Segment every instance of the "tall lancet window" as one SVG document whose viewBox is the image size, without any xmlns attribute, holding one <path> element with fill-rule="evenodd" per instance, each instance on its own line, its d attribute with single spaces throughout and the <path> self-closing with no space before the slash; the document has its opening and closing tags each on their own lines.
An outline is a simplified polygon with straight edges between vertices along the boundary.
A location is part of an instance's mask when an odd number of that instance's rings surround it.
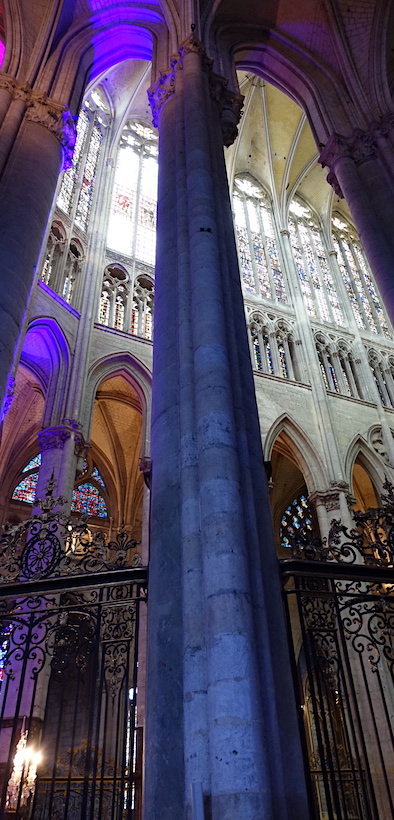
<svg viewBox="0 0 394 820">
<path fill-rule="evenodd" d="M 337 256 L 339 267 L 357 324 L 360 329 L 368 330 L 376 334 L 383 334 L 389 338 L 392 337 L 379 295 L 370 271 L 360 242 L 353 229 L 341 218 L 334 216 L 332 224 L 333 243 Z"/>
<path fill-rule="evenodd" d="M 310 317 L 326 322 L 342 326 L 346 325 L 340 305 L 333 278 L 324 248 L 321 230 L 311 209 L 297 200 L 293 200 L 290 206 L 289 223 L 289 228 L 294 258 L 307 311 Z"/>
<path fill-rule="evenodd" d="M 94 188 L 103 136 L 103 130 L 108 122 L 109 109 L 102 91 L 99 87 L 91 93 L 89 98 L 85 103 L 78 117 L 76 141 L 71 168 L 64 173 L 57 201 L 57 206 L 70 216 L 82 231 L 86 232 L 91 209 Z"/>
<path fill-rule="evenodd" d="M 158 139 L 153 129 L 135 121 L 129 121 L 123 131 L 118 154 L 107 239 L 107 245 L 110 249 L 150 266 L 154 266 L 155 258 L 156 232 L 157 176 L 158 166 L 157 159 L 158 149 L 157 145 Z"/>
<path fill-rule="evenodd" d="M 252 294 L 284 304 L 288 301 L 285 282 L 279 261 L 278 250 L 271 209 L 264 190 L 253 180 L 245 176 L 238 176 L 235 181 L 233 200 L 234 217 L 242 280 L 245 292 Z"/>
</svg>

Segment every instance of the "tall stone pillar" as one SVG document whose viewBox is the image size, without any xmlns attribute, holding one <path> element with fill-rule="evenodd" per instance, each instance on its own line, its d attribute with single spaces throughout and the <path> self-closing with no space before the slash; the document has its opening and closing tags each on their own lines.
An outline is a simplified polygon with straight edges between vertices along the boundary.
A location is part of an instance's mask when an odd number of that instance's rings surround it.
<svg viewBox="0 0 394 820">
<path fill-rule="evenodd" d="M 228 91 L 226 80 L 214 74 L 201 42 L 193 35 L 182 44 L 169 69 L 149 91 L 154 117 L 159 127 L 159 172 L 152 427 L 152 480 L 151 543 L 145 797 L 145 818 L 191 818 L 191 783 L 202 785 L 207 815 L 214 820 L 280 818 L 304 819 L 309 816 L 276 556 L 274 546 L 257 411 L 222 145 L 234 141 L 242 98 Z"/>
<path fill-rule="evenodd" d="M 394 183 L 393 178 L 394 160 L 390 152 L 390 167 L 387 166 L 387 149 L 382 154 L 381 135 L 385 122 L 373 125 L 368 133 L 357 131 L 348 138 L 333 133 L 321 153 L 319 160 L 323 167 L 329 167 L 327 179 L 338 196 L 345 198 L 353 218 L 391 320 L 394 325 L 394 277 L 393 273 L 394 239 L 393 227 L 394 217 Z"/>
<path fill-rule="evenodd" d="M 0 210 L 1 214 L 0 235 L 0 279 L 1 289 L 0 312 L 0 396 L 4 396 L 18 338 L 35 272 L 35 267 L 62 163 L 69 163 L 75 139 L 74 123 L 64 105 L 51 100 L 44 95 L 35 95 L 27 85 L 19 88 L 13 80 L 2 93 L 12 95 L 10 106 L 0 129 L 0 166 L 3 157 L 6 163 L 0 173 Z"/>
</svg>

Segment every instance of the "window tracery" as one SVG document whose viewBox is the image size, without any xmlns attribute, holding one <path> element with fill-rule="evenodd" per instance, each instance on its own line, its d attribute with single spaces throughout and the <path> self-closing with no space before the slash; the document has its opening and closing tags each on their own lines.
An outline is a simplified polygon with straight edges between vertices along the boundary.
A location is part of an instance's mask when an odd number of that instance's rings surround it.
<svg viewBox="0 0 394 820">
<path fill-rule="evenodd" d="M 346 325 L 324 247 L 322 233 L 312 210 L 306 204 L 294 199 L 290 205 L 289 222 L 289 230 L 294 259 L 299 278 L 307 312 L 310 317 L 341 326 Z"/>
<path fill-rule="evenodd" d="M 257 312 L 252 312 L 248 325 L 253 368 L 259 372 L 293 380 L 300 380 L 300 370 L 295 352 L 293 334 L 286 322 L 282 320 L 274 321 Z"/>
<path fill-rule="evenodd" d="M 129 277 L 125 269 L 117 265 L 111 265 L 106 268 L 103 280 L 102 292 L 100 300 L 98 321 L 102 324 L 116 328 L 118 330 L 127 330 L 125 323 L 126 310 L 129 293 Z"/>
<path fill-rule="evenodd" d="M 36 496 L 36 492 L 39 470 L 41 463 L 41 454 L 38 454 L 26 464 L 22 471 L 23 478 L 18 482 L 12 494 L 11 498 L 14 500 L 21 501 L 28 504 L 33 504 Z"/>
<path fill-rule="evenodd" d="M 75 484 L 72 496 L 71 511 L 101 518 L 108 518 L 108 513 L 107 504 L 104 496 L 107 494 L 105 483 L 96 465 L 89 456 L 89 459 L 85 459 L 83 465 L 82 474 Z"/>
<path fill-rule="evenodd" d="M 334 216 L 332 223 L 333 246 L 336 252 L 339 268 L 358 327 L 391 338 L 391 334 L 381 301 L 368 266 L 360 241 L 351 228 L 342 218 Z"/>
<path fill-rule="evenodd" d="M 286 286 L 279 259 L 278 249 L 273 222 L 272 212 L 262 187 L 246 176 L 238 176 L 235 181 L 233 197 L 234 220 L 243 285 L 246 292 L 252 294 L 284 304 L 288 302 Z"/>
<path fill-rule="evenodd" d="M 41 280 L 56 290 L 56 281 L 59 270 L 60 264 L 65 247 L 66 241 L 66 236 L 62 224 L 56 221 L 52 224 L 48 239 L 44 263 L 41 274 Z"/>
<path fill-rule="evenodd" d="M 86 100 L 78 118 L 76 140 L 71 168 L 64 173 L 56 205 L 63 211 L 69 215 L 75 214 L 75 223 L 82 231 L 86 232 L 92 205 L 93 193 L 103 137 L 103 129 L 107 123 L 108 106 L 105 101 L 105 96 L 101 88 L 97 87 L 90 95 L 90 99 Z M 79 187 L 78 197 L 75 196 Z"/>
<path fill-rule="evenodd" d="M 63 283 L 62 292 L 63 299 L 67 302 L 70 303 L 75 290 L 76 283 L 82 267 L 83 257 L 83 250 L 78 240 L 71 239 L 66 261 Z"/>
<path fill-rule="evenodd" d="M 132 334 L 151 340 L 153 332 L 153 316 L 154 292 L 153 281 L 147 277 L 139 276 L 136 281 L 134 289 L 133 299 L 132 318 L 131 330 Z"/>
<path fill-rule="evenodd" d="M 158 138 L 153 129 L 136 121 L 129 121 L 123 131 L 118 153 L 107 238 L 107 246 L 113 250 L 144 263 L 153 266 L 155 261 L 157 184 L 158 163 L 157 159 L 158 149 L 157 144 Z"/>
<path fill-rule="evenodd" d="M 368 360 L 372 375 L 382 404 L 387 407 L 394 407 L 394 362 L 390 359 L 386 365 L 381 356 L 374 350 L 370 350 L 368 354 Z"/>
</svg>

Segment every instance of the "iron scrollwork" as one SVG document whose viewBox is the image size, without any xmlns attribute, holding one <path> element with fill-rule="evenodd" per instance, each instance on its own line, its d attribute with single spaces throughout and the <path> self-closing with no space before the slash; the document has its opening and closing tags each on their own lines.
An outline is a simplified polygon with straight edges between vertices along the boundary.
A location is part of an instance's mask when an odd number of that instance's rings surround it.
<svg viewBox="0 0 394 820">
<path fill-rule="evenodd" d="M 35 505 L 41 510 L 25 521 L 15 525 L 5 524 L 0 533 L 0 582 L 30 581 L 59 576 L 67 576 L 85 573 L 94 573 L 141 566 L 141 557 L 137 550 L 139 542 L 128 533 L 123 525 L 114 538 L 110 540 L 102 531 L 94 532 L 89 525 L 89 517 L 83 514 L 77 521 L 61 511 L 66 499 L 54 496 L 54 482 L 50 479 L 44 499 L 36 499 Z"/>
</svg>

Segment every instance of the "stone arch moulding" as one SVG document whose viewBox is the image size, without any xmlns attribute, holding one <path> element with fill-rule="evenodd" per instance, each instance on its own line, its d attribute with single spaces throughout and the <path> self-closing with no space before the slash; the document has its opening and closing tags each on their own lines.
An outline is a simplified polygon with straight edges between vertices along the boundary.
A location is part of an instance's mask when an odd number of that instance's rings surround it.
<svg viewBox="0 0 394 820">
<path fill-rule="evenodd" d="M 128 353 L 119 353 L 109 357 L 103 357 L 92 364 L 89 371 L 86 390 L 89 399 L 85 408 L 85 417 L 82 421 L 86 424 L 86 430 L 90 427 L 92 420 L 94 399 L 98 388 L 101 382 L 110 377 L 121 375 L 129 380 L 130 385 L 136 392 L 141 404 L 142 416 L 141 457 L 150 455 L 150 428 L 151 406 L 151 374 L 144 364 L 135 357 Z"/>
<path fill-rule="evenodd" d="M 275 443 L 278 437 L 281 433 L 285 433 L 286 437 L 303 474 L 308 490 L 309 495 L 316 490 L 322 490 L 329 486 L 329 480 L 322 461 L 315 448 L 306 434 L 298 424 L 288 414 L 282 414 L 276 421 L 268 432 L 265 439 L 264 448 L 265 459 L 270 460 L 272 456 L 272 451 Z"/>
<path fill-rule="evenodd" d="M 345 476 L 350 488 L 352 485 L 352 476 L 354 464 L 357 458 L 360 457 L 360 462 L 369 476 L 379 495 L 383 492 L 383 487 L 385 480 L 389 477 L 388 472 L 388 467 L 361 435 L 355 435 L 350 443 L 346 453 L 344 462 L 345 468 Z"/>
<path fill-rule="evenodd" d="M 151 60 L 154 55 L 156 37 L 166 32 L 165 43 L 168 39 L 168 32 L 161 12 L 151 8 L 131 5 L 124 9 L 116 25 L 111 17 L 112 10 L 103 10 L 98 14 L 93 14 L 88 24 L 83 26 L 76 22 L 59 44 L 37 80 L 38 90 L 71 107 L 72 113 L 76 113 L 87 88 L 91 82 L 109 71 L 117 64 L 128 59 Z"/>
<path fill-rule="evenodd" d="M 70 368 L 70 350 L 68 342 L 64 333 L 57 321 L 50 317 L 37 317 L 30 322 L 25 337 L 21 352 L 20 362 L 33 372 L 43 385 L 46 399 L 43 422 L 44 427 L 59 423 L 64 415 L 67 395 L 67 390 Z M 34 360 L 34 346 L 29 350 L 29 342 L 34 333 L 39 335 L 48 352 L 48 360 L 50 364 L 48 372 L 44 373 Z"/>
</svg>

